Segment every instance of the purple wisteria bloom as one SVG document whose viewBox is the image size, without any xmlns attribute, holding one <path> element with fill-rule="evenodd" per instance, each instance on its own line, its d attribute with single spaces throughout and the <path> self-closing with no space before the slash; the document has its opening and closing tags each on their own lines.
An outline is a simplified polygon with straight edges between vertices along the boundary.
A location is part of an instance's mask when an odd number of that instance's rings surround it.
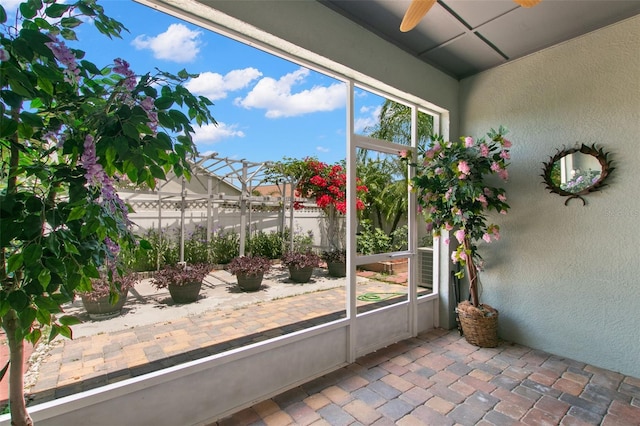
<svg viewBox="0 0 640 426">
<path fill-rule="evenodd" d="M 148 124 L 151 130 L 155 133 L 157 132 L 158 122 L 158 114 L 154 110 L 155 105 L 154 104 L 154 98 L 147 96 L 142 101 L 140 105 L 145 111 L 149 120 Z"/>
<path fill-rule="evenodd" d="M 88 186 L 100 189 L 102 201 L 102 205 L 114 214 L 121 214 L 127 226 L 132 223 L 128 217 L 128 209 L 125 203 L 119 197 L 111 179 L 104 171 L 101 165 L 97 161 L 99 157 L 96 156 L 94 137 L 88 134 L 85 138 L 84 151 L 80 159 L 82 167 L 86 170 L 85 177 Z"/>
<path fill-rule="evenodd" d="M 135 88 L 137 83 L 135 75 L 130 68 L 130 64 L 126 61 L 120 58 L 116 58 L 114 61 L 115 65 L 112 71 L 123 76 L 124 78 L 124 84 L 127 89 L 131 92 Z"/>
<path fill-rule="evenodd" d="M 56 36 L 50 34 L 49 38 L 53 41 L 46 44 L 53 53 L 57 60 L 61 62 L 66 68 L 64 72 L 66 81 L 72 84 L 78 84 L 80 77 L 80 70 L 78 67 L 74 53 L 66 46 L 64 42 L 59 40 Z"/>
</svg>

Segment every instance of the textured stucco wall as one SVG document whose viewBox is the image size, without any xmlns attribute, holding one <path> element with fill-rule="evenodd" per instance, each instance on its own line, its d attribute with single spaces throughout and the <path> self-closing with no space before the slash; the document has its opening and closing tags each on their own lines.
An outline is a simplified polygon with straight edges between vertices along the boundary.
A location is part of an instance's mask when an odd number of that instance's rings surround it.
<svg viewBox="0 0 640 426">
<path fill-rule="evenodd" d="M 509 128 L 513 143 L 509 182 L 506 186 L 512 209 L 508 215 L 494 218 L 502 228 L 503 239 L 482 247 L 488 269 L 480 275 L 484 289 L 482 300 L 501 310 L 499 335 L 510 340 L 640 378 L 640 178 L 640 15 L 636 17 L 462 81 L 460 90 L 461 128 L 463 134 L 480 135 L 490 127 L 502 124 Z M 542 164 L 562 146 L 571 147 L 577 143 L 598 144 L 611 153 L 617 167 L 603 191 L 588 195 L 586 207 L 577 199 L 564 206 L 565 198 L 547 192 L 540 177 Z"/>
</svg>

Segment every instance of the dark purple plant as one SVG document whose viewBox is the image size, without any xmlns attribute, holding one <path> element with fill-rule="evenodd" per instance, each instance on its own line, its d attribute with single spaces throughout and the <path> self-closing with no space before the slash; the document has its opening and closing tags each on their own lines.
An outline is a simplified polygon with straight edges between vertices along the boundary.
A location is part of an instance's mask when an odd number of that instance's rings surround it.
<svg viewBox="0 0 640 426">
<path fill-rule="evenodd" d="M 126 294 L 127 291 L 134 287 L 138 280 L 135 274 L 127 273 L 119 277 L 114 277 L 113 282 L 114 285 L 110 285 L 109 281 L 105 275 L 106 274 L 102 274 L 100 279 L 91 279 L 92 291 L 88 292 L 79 292 L 78 294 L 91 301 L 95 301 L 104 297 L 109 296 L 114 287 L 119 290 L 119 295 Z M 117 302 L 117 299 L 112 302 Z"/>
<path fill-rule="evenodd" d="M 346 250 L 342 249 L 334 249 L 329 251 L 323 251 L 322 258 L 325 262 L 330 263 L 346 263 Z"/>
<path fill-rule="evenodd" d="M 303 252 L 290 251 L 284 254 L 281 258 L 282 264 L 288 267 L 300 268 L 313 267 L 318 267 L 321 259 L 319 255 L 310 250 Z"/>
<path fill-rule="evenodd" d="M 182 286 L 193 283 L 202 281 L 206 275 L 210 273 L 211 269 L 211 265 L 204 263 L 197 263 L 199 264 L 188 265 L 184 264 L 166 265 L 154 275 L 150 283 L 158 289 L 166 288 L 170 285 Z"/>
<path fill-rule="evenodd" d="M 261 256 L 238 256 L 231 260 L 231 262 L 227 265 L 226 270 L 234 275 L 241 274 L 253 276 L 263 274 L 269 271 L 272 266 L 271 262 L 268 258 Z"/>
</svg>

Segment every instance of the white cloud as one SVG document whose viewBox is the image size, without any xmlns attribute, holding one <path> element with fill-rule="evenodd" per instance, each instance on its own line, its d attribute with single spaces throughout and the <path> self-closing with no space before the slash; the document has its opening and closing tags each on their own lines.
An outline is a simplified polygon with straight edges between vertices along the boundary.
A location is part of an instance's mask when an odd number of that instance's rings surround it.
<svg viewBox="0 0 640 426">
<path fill-rule="evenodd" d="M 20 3 L 21 3 L 25 0 L 3 0 L 2 5 L 5 10 L 7 14 L 11 14 L 13 16 L 15 12 L 18 8 Z"/>
<path fill-rule="evenodd" d="M 330 151 L 330 149 L 326 147 L 321 146 L 317 146 L 316 149 L 319 152 L 326 153 Z"/>
<path fill-rule="evenodd" d="M 193 93 L 204 96 L 212 100 L 222 99 L 227 97 L 228 92 L 245 88 L 249 83 L 262 76 L 261 72 L 254 68 L 244 68 L 246 69 L 232 70 L 224 76 L 220 74 L 211 72 L 203 72 L 198 77 L 186 82 L 185 87 Z"/>
<path fill-rule="evenodd" d="M 330 111 L 344 107 L 346 94 L 345 88 L 342 83 L 333 84 L 327 87 L 317 86 L 292 94 L 292 88 L 296 85 L 302 83 L 309 74 L 309 70 L 301 68 L 282 77 L 278 80 L 268 77 L 262 78 L 246 96 L 235 100 L 235 104 L 248 109 L 255 108 L 266 109 L 265 117 L 270 118 L 292 117 L 320 111 Z"/>
<path fill-rule="evenodd" d="M 356 133 L 361 132 L 368 127 L 371 127 L 375 125 L 379 122 L 379 117 L 381 110 L 382 106 L 378 106 L 374 108 L 370 107 L 364 107 L 360 108 L 360 113 L 365 114 L 354 119 L 354 129 Z"/>
<path fill-rule="evenodd" d="M 155 58 L 178 62 L 192 62 L 200 51 L 201 42 L 200 37 L 202 32 L 189 30 L 184 24 L 171 24 L 165 32 L 156 36 L 138 35 L 131 43 L 137 50 L 148 49 L 152 51 Z"/>
<path fill-rule="evenodd" d="M 218 122 L 218 125 L 212 124 L 207 124 L 203 126 L 194 128 L 193 139 L 195 143 L 208 144 L 219 142 L 224 139 L 239 137 L 243 137 L 246 135 L 242 131 L 237 129 L 238 125 L 236 124 L 229 125 L 224 123 Z"/>
</svg>

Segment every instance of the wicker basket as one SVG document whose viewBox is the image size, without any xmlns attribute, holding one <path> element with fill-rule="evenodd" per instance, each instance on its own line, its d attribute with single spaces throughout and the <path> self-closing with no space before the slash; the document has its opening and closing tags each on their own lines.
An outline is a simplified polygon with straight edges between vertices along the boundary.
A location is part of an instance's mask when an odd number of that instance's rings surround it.
<svg viewBox="0 0 640 426">
<path fill-rule="evenodd" d="M 499 312 L 495 309 L 488 305 L 482 304 L 478 307 L 474 307 L 470 302 L 464 301 L 457 305 L 456 311 L 465 339 L 471 344 L 481 347 L 496 347 L 498 343 L 497 329 Z"/>
</svg>

